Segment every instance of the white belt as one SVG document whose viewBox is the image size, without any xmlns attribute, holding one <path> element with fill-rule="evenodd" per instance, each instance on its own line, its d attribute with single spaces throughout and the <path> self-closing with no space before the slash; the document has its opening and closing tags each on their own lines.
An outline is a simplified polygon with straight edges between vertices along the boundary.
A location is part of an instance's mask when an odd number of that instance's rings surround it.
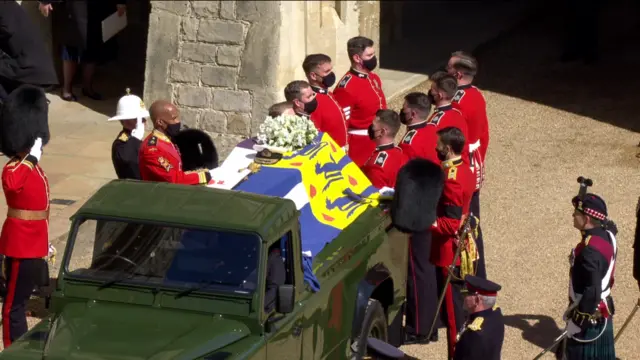
<svg viewBox="0 0 640 360">
<path fill-rule="evenodd" d="M 479 139 L 474 143 L 469 145 L 469 152 L 471 153 L 476 151 L 480 146 L 480 141 Z"/>
<path fill-rule="evenodd" d="M 368 130 L 364 129 L 349 129 L 348 132 L 348 134 L 355 135 L 364 136 L 368 136 Z"/>
</svg>

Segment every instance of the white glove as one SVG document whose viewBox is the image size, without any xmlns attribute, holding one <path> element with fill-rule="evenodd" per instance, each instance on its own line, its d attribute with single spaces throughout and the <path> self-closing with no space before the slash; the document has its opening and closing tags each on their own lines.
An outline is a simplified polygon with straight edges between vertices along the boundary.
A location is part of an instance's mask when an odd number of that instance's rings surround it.
<svg viewBox="0 0 640 360">
<path fill-rule="evenodd" d="M 131 135 L 141 141 L 144 135 L 144 125 L 141 118 L 138 118 L 137 121 L 136 127 L 135 129 L 131 131 Z"/>
<path fill-rule="evenodd" d="M 42 155 L 42 140 L 41 138 L 37 138 L 34 143 L 29 153 L 29 155 L 33 156 L 39 161 Z"/>
<path fill-rule="evenodd" d="M 582 331 L 580 327 L 577 325 L 571 320 L 569 320 L 566 327 L 567 335 L 570 337 L 579 333 Z"/>
</svg>

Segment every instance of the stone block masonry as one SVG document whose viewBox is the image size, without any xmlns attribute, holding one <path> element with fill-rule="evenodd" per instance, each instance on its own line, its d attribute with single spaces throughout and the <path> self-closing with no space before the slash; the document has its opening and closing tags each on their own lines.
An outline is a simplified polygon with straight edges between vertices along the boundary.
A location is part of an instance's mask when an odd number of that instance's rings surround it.
<svg viewBox="0 0 640 360">
<path fill-rule="evenodd" d="M 279 43 L 280 1 L 194 1 L 153 1 L 148 39 L 145 90 L 145 102 L 149 103 L 162 98 L 170 100 L 180 108 L 182 121 L 185 125 L 202 129 L 212 136 L 222 158 L 240 141 L 254 134 L 265 116 L 269 106 L 276 101 L 275 74 L 277 70 L 277 47 Z"/>
</svg>

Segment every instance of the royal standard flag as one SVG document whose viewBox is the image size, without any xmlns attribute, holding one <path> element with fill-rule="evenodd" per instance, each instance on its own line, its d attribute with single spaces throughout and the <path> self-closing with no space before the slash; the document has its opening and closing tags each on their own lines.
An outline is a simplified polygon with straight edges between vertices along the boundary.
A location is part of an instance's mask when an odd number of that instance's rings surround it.
<svg viewBox="0 0 640 360">
<path fill-rule="evenodd" d="M 247 192 L 292 199 L 301 213 L 300 222 L 303 251 L 315 256 L 344 229 L 370 206 L 377 206 L 379 193 L 359 168 L 327 134 L 319 133 L 316 139 L 306 147 L 296 152 L 285 153 L 280 161 L 272 165 L 261 165 L 260 170 L 248 176 L 248 179 L 236 185 L 233 189 Z M 246 159 L 251 158 L 249 142 L 240 145 L 234 151 Z M 227 161 L 240 158 L 232 153 Z M 225 162 L 224 166 L 234 166 Z M 360 201 L 365 197 L 369 201 Z"/>
</svg>

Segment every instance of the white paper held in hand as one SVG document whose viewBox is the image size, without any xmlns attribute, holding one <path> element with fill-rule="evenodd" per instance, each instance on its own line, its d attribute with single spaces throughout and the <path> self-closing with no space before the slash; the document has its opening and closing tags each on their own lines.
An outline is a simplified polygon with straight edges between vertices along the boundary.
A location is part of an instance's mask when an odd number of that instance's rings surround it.
<svg viewBox="0 0 640 360">
<path fill-rule="evenodd" d="M 103 42 L 106 42 L 123 29 L 127 26 L 127 15 L 125 14 L 120 17 L 116 11 L 114 13 L 102 21 L 102 34 Z"/>
</svg>

